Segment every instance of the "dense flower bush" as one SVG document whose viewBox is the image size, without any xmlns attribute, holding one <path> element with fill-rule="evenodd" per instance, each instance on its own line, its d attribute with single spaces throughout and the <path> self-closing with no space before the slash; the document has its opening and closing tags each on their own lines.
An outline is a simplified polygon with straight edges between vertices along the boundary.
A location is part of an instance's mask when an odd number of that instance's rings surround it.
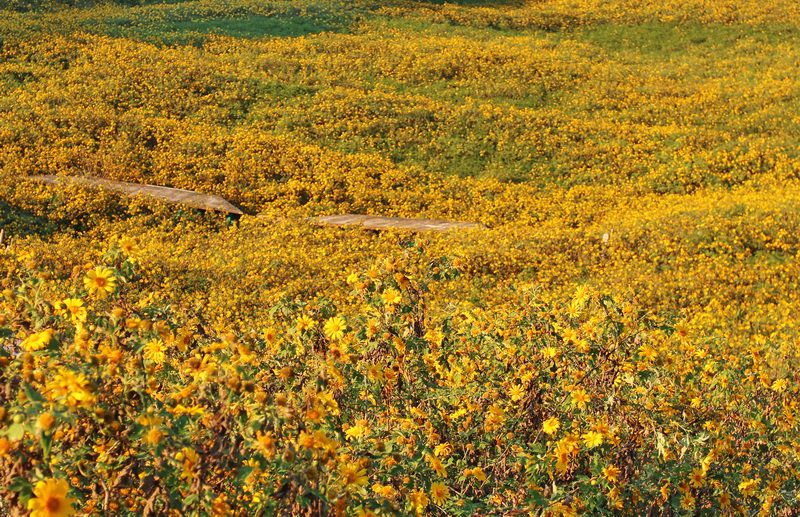
<svg viewBox="0 0 800 517">
<path fill-rule="evenodd" d="M 800 266 L 800 188 L 797 3 L 779 0 L 427 2 L 209 0 L 120 2 L 16 0 L 0 11 L 0 401 L 0 514 L 67 515 L 71 509 L 98 514 L 439 513 L 793 514 L 798 507 Z M 247 212 L 239 221 L 76 186 L 46 186 L 26 179 L 34 174 L 89 175 L 198 190 L 224 196 Z M 346 212 L 481 221 L 486 229 L 423 235 L 315 227 L 309 217 Z"/>
<path fill-rule="evenodd" d="M 765 513 L 787 510 L 798 503 L 797 372 L 770 370 L 760 353 L 732 354 L 723 346 L 700 346 L 627 304 L 582 287 L 565 303 L 551 300 L 537 289 L 523 288 L 507 306 L 484 309 L 456 303 L 434 318 L 425 307 L 432 285 L 449 282 L 458 272 L 448 260 L 432 260 L 414 277 L 406 269 L 417 248 L 346 280 L 357 311 L 344 313 L 327 300 L 289 300 L 272 308 L 254 336 L 211 333 L 198 322 L 181 321 L 159 300 L 133 301 L 139 286 L 136 264 L 116 245 L 101 264 L 62 283 L 31 269 L 7 283 L 2 304 L 2 421 L 6 431 L 0 441 L 0 475 L 4 479 L 2 496 L 13 507 L 38 508 L 45 496 L 90 511 L 147 513 L 173 510 L 244 514 L 265 511 L 461 513 L 547 510 L 554 514 L 607 511 L 641 513 L 667 507 L 679 511 L 732 511 L 759 506 Z"/>
</svg>

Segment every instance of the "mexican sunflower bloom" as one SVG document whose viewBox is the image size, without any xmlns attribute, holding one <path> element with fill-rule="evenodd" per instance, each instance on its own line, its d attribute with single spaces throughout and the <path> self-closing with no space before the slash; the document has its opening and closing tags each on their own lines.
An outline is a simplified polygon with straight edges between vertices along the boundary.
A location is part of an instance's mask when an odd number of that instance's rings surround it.
<svg viewBox="0 0 800 517">
<path fill-rule="evenodd" d="M 518 385 L 513 385 L 509 391 L 509 394 L 512 401 L 517 402 L 523 398 L 525 394 L 525 390 L 522 386 Z"/>
<path fill-rule="evenodd" d="M 385 305 L 392 306 L 398 304 L 402 299 L 400 292 L 393 288 L 388 288 L 382 293 L 381 297 Z"/>
<path fill-rule="evenodd" d="M 198 453 L 191 448 L 185 447 L 175 455 L 175 459 L 182 462 L 182 472 L 180 476 L 181 479 L 185 479 L 191 482 L 194 478 L 196 473 L 196 468 L 200 461 L 200 457 Z"/>
<path fill-rule="evenodd" d="M 129 256 L 133 254 L 137 249 L 137 244 L 135 240 L 129 237 L 123 237 L 119 242 L 119 247 L 122 252 Z"/>
<path fill-rule="evenodd" d="M 602 475 L 610 482 L 617 482 L 621 473 L 621 469 L 620 469 L 614 465 L 608 465 L 602 469 Z"/>
<path fill-rule="evenodd" d="M 90 270 L 84 278 L 84 285 L 90 294 L 102 299 L 115 290 L 116 286 L 116 278 L 112 270 L 106 267 L 98 266 L 94 270 Z"/>
<path fill-rule="evenodd" d="M 82 300 L 77 298 L 68 298 L 61 302 L 63 314 L 70 317 L 72 323 L 85 322 L 87 317 L 87 311 Z"/>
<path fill-rule="evenodd" d="M 739 491 L 745 496 L 751 496 L 755 494 L 759 487 L 760 480 L 756 479 L 747 479 L 743 481 L 738 485 Z"/>
<path fill-rule="evenodd" d="M 70 487 L 64 479 L 46 479 L 38 482 L 34 489 L 34 498 L 28 501 L 28 508 L 31 512 L 31 517 L 64 517 L 74 514 L 73 506 L 74 500 L 66 495 Z"/>
<path fill-rule="evenodd" d="M 89 381 L 83 373 L 76 373 L 66 368 L 60 368 L 51 381 L 47 382 L 46 391 L 50 400 L 57 400 L 71 407 L 90 407 L 96 400 L 94 395 L 91 391 L 91 387 Z"/>
<path fill-rule="evenodd" d="M 584 390 L 580 388 L 574 390 L 571 394 L 571 399 L 573 404 L 579 408 L 584 409 L 587 403 L 591 400 L 591 396 Z"/>
<path fill-rule="evenodd" d="M 430 500 L 425 492 L 421 490 L 413 490 L 409 495 L 409 500 L 416 513 L 419 515 L 423 514 L 430 501 Z"/>
<path fill-rule="evenodd" d="M 346 328 L 346 324 L 344 319 L 338 315 L 334 317 L 330 318 L 325 322 L 323 330 L 326 337 L 332 340 L 339 340 L 344 336 L 344 332 Z"/>
<path fill-rule="evenodd" d="M 163 342 L 159 339 L 150 340 L 144 347 L 143 352 L 144 358 L 158 364 L 164 363 L 165 357 L 165 347 Z"/>
<path fill-rule="evenodd" d="M 2 458 L 7 455 L 11 449 L 11 443 L 8 439 L 4 438 L 0 438 L 0 458 Z"/>
<path fill-rule="evenodd" d="M 581 436 L 587 448 L 591 449 L 602 445 L 603 441 L 603 435 L 595 431 L 588 431 Z"/>
<path fill-rule="evenodd" d="M 55 418 L 50 412 L 46 412 L 41 414 L 37 418 L 37 425 L 36 423 L 37 428 L 43 431 L 49 431 L 55 423 Z"/>
<path fill-rule="evenodd" d="M 50 329 L 29 335 L 20 345 L 23 350 L 28 351 L 35 351 L 43 349 L 51 342 L 53 335 L 53 330 Z"/>
<path fill-rule="evenodd" d="M 301 315 L 297 320 L 296 327 L 298 331 L 302 332 L 303 331 L 310 330 L 317 324 L 312 318 L 307 315 Z"/>
<path fill-rule="evenodd" d="M 266 458 L 270 458 L 274 457 L 276 450 L 276 442 L 274 436 L 270 433 L 263 433 L 259 431 L 256 436 L 256 447 Z"/>
<path fill-rule="evenodd" d="M 555 417 L 548 418 L 543 424 L 543 430 L 546 434 L 551 435 L 555 434 L 560 427 L 560 423 L 559 419 Z"/>
<path fill-rule="evenodd" d="M 366 485 L 367 481 L 367 475 L 366 470 L 357 464 L 351 463 L 340 465 L 339 472 L 346 489 L 352 487 L 357 488 Z"/>
<path fill-rule="evenodd" d="M 449 495 L 449 491 L 446 485 L 442 483 L 438 482 L 434 482 L 431 486 L 430 493 L 430 497 L 433 502 L 437 505 L 441 505 L 448 499 Z"/>
</svg>

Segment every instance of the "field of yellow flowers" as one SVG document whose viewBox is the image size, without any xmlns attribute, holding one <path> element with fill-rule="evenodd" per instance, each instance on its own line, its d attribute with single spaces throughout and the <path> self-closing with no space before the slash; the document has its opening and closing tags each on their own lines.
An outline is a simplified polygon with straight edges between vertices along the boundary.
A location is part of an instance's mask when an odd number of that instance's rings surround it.
<svg viewBox="0 0 800 517">
<path fill-rule="evenodd" d="M 787 0 L 544 0 L 534 1 L 210 0 L 9 0 L 0 3 L 0 348 L 0 515 L 549 515 L 793 515 L 800 510 L 800 168 L 800 4 Z M 221 195 L 247 212 L 237 219 L 71 185 L 42 185 L 27 178 L 39 174 L 90 176 L 176 187 Z M 436 235 L 315 227 L 310 217 L 345 213 L 480 221 L 485 227 Z"/>
</svg>

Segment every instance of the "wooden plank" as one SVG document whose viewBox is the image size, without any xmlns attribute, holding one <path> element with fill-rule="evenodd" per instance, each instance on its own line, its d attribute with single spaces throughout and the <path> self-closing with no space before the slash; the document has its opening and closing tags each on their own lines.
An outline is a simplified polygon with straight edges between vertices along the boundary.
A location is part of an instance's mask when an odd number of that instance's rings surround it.
<svg viewBox="0 0 800 517">
<path fill-rule="evenodd" d="M 374 230 L 404 230 L 420 232 L 425 231 L 435 231 L 440 232 L 454 229 L 483 228 L 482 224 L 471 222 L 463 222 L 434 219 L 425 219 L 375 216 L 356 214 L 343 214 L 339 215 L 317 217 L 316 223 L 320 225 L 337 226 L 356 226 Z"/>
<path fill-rule="evenodd" d="M 99 188 L 121 193 L 130 196 L 142 195 L 171 203 L 180 204 L 207 211 L 216 211 L 231 214 L 240 215 L 244 214 L 240 209 L 220 196 L 200 193 L 193 191 L 153 185 L 132 183 L 93 177 L 68 176 L 36 175 L 28 178 L 44 184 L 72 184 L 95 188 Z"/>
</svg>

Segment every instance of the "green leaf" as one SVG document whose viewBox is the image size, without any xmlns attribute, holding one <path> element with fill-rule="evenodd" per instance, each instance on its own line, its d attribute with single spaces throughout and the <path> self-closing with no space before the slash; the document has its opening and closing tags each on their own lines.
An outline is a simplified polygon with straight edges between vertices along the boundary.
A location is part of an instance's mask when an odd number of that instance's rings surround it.
<svg viewBox="0 0 800 517">
<path fill-rule="evenodd" d="M 25 478 L 21 477 L 17 477 L 12 480 L 8 487 L 11 491 L 19 493 L 23 493 L 32 494 L 32 486 L 30 482 Z"/>
<path fill-rule="evenodd" d="M 26 396 L 29 400 L 39 402 L 44 402 L 44 398 L 39 392 L 35 390 L 28 384 L 24 384 L 23 389 Z"/>
<path fill-rule="evenodd" d="M 7 431 L 6 435 L 9 440 L 14 441 L 18 441 L 22 439 L 25 433 L 25 426 L 21 423 L 15 423 L 10 426 Z"/>
<path fill-rule="evenodd" d="M 237 480 L 241 482 L 242 482 L 253 472 L 254 468 L 252 467 L 243 467 L 241 468 L 240 468 L 237 476 Z"/>
<path fill-rule="evenodd" d="M 49 457 L 51 448 L 52 439 L 51 435 L 42 434 L 40 441 L 41 446 L 43 451 L 43 457 L 46 461 Z"/>
</svg>

